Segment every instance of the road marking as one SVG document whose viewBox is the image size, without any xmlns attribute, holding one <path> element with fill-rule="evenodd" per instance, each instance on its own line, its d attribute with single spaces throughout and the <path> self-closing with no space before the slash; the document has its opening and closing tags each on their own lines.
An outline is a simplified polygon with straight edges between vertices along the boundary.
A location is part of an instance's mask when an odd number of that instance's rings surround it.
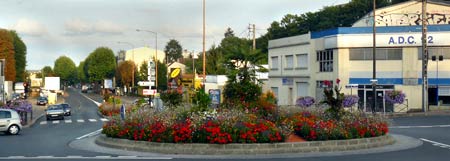
<svg viewBox="0 0 450 161">
<path fill-rule="evenodd" d="M 85 121 L 81 119 L 78 119 L 77 122 L 82 123 Z"/>
<path fill-rule="evenodd" d="M 111 158 L 111 156 L 95 156 L 95 158 Z"/>
<path fill-rule="evenodd" d="M 100 133 L 101 133 L 102 129 L 98 129 L 100 130 L 97 130 L 93 132 L 86 134 L 75 139 L 78 140 L 88 137 L 96 135 Z"/>
<path fill-rule="evenodd" d="M 55 124 L 58 124 L 59 122 L 59 120 L 56 120 L 51 123 Z"/>
<path fill-rule="evenodd" d="M 105 118 L 101 118 L 100 120 L 104 122 L 107 122 L 109 120 Z"/>
<path fill-rule="evenodd" d="M 174 158 L 166 157 L 147 157 L 127 156 L 120 156 L 116 157 L 108 156 L 97 156 L 93 157 L 73 156 L 62 157 L 46 156 L 38 156 L 34 157 L 16 156 L 11 156 L 7 157 L 0 157 L 0 160 L 40 160 L 44 159 L 53 160 L 74 159 L 87 160 L 108 159 L 115 159 L 138 160 L 167 160 L 172 159 Z"/>
<path fill-rule="evenodd" d="M 25 158 L 25 156 L 9 156 L 8 158 L 14 159 L 15 158 Z"/>
<path fill-rule="evenodd" d="M 38 156 L 35 158 L 53 158 L 53 156 Z"/>
<path fill-rule="evenodd" d="M 65 123 L 72 123 L 72 120 L 65 120 Z"/>
<path fill-rule="evenodd" d="M 40 125 L 44 125 L 47 124 L 47 121 L 42 121 L 41 120 Z"/>
<path fill-rule="evenodd" d="M 449 145 L 442 143 L 437 142 L 422 138 L 420 138 L 420 140 L 430 143 L 434 146 L 437 146 L 443 148 L 450 149 L 450 145 Z"/>
<path fill-rule="evenodd" d="M 394 129 L 398 129 L 413 128 L 435 128 L 439 127 L 442 128 L 446 127 L 450 127 L 450 125 L 425 125 L 427 126 L 421 125 L 423 126 L 394 126 L 388 127 Z"/>
<path fill-rule="evenodd" d="M 97 120 L 95 119 L 89 119 L 90 122 L 97 122 Z"/>
<path fill-rule="evenodd" d="M 83 158 L 83 156 L 67 156 L 67 158 Z"/>
</svg>

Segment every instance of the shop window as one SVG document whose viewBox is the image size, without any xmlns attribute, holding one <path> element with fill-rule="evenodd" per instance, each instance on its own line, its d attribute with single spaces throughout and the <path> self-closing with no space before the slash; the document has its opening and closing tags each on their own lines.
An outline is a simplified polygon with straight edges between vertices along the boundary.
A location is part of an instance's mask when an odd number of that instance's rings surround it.
<svg viewBox="0 0 450 161">
<path fill-rule="evenodd" d="M 323 50 L 321 51 L 317 51 L 317 60 L 319 63 L 319 72 L 332 72 L 333 70 L 333 50 Z"/>
<path fill-rule="evenodd" d="M 429 47 L 428 49 L 429 59 L 430 61 L 432 56 L 438 56 L 442 55 L 443 57 L 443 59 L 450 59 L 450 47 Z M 419 47 L 418 50 L 418 60 L 422 60 L 422 47 Z"/>
</svg>

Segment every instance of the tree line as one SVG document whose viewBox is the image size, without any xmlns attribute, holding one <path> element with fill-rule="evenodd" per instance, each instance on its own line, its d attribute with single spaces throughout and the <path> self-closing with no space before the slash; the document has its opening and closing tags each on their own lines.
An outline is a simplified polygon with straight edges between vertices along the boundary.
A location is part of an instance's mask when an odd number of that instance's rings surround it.
<svg viewBox="0 0 450 161">
<path fill-rule="evenodd" d="M 25 82 L 27 75 L 25 68 L 26 68 L 26 60 L 27 48 L 25 44 L 17 33 L 16 31 L 12 30 L 0 29 L 0 58 L 5 60 L 4 68 L 4 72 L 5 80 L 7 81 L 20 82 Z"/>
</svg>

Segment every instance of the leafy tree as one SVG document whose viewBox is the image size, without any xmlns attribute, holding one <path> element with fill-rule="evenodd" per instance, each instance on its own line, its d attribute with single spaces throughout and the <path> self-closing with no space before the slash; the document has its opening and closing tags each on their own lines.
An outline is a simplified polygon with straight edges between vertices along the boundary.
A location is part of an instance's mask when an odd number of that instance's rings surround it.
<svg viewBox="0 0 450 161">
<path fill-rule="evenodd" d="M 133 73 L 129 71 L 133 71 L 133 68 L 135 68 L 135 65 L 133 61 L 127 60 L 129 61 L 124 61 L 120 63 L 119 64 L 117 68 L 117 75 L 118 75 L 120 80 L 123 84 L 124 85 L 129 87 L 131 85 L 132 81 L 132 75 Z"/>
<path fill-rule="evenodd" d="M 116 63 L 115 57 L 113 52 L 110 48 L 104 47 L 99 47 L 94 51 L 87 57 L 86 62 L 87 74 L 89 81 L 94 82 L 100 82 L 104 79 L 107 78 L 111 78 L 115 75 Z"/>
<path fill-rule="evenodd" d="M 15 54 L 14 55 L 15 61 L 16 77 L 16 81 L 19 82 L 24 82 L 26 77 L 26 71 L 25 69 L 27 61 L 26 60 L 27 48 L 25 44 L 15 31 L 10 31 L 10 35 L 11 34 L 13 38 L 13 42 Z"/>
<path fill-rule="evenodd" d="M 73 84 L 76 82 L 77 78 L 77 69 L 75 63 L 69 57 L 65 56 L 61 56 L 55 61 L 54 66 L 54 73 L 58 76 L 60 77 L 61 81 L 65 84 Z"/>
<path fill-rule="evenodd" d="M 221 48 L 214 45 L 205 53 L 206 57 L 206 67 L 207 65 L 206 72 L 207 74 L 216 75 L 222 75 L 227 74 L 226 64 L 225 64 L 227 60 L 226 59 L 222 51 L 223 51 L 222 48 Z M 198 60 L 195 65 L 197 71 L 202 71 L 203 64 L 202 59 L 203 61 L 203 56 L 201 53 Z M 193 66 L 192 65 L 191 63 L 189 67 Z"/>
<path fill-rule="evenodd" d="M 139 72 L 135 74 L 137 74 L 137 81 L 147 81 L 148 79 L 148 62 L 146 61 L 144 61 L 139 68 Z"/>
<path fill-rule="evenodd" d="M 15 54 L 14 47 L 14 42 L 13 44 L 14 39 L 12 35 L 7 30 L 1 29 L 0 30 L 0 59 L 5 59 L 5 63 L 4 70 L 5 80 L 14 82 L 16 78 L 15 60 L 14 55 Z"/>
<path fill-rule="evenodd" d="M 229 27 L 228 27 L 225 32 L 224 35 L 225 38 L 230 37 L 235 37 L 234 31 Z"/>
<path fill-rule="evenodd" d="M 171 63 L 175 62 L 180 58 L 182 58 L 182 47 L 177 40 L 173 39 L 171 39 L 167 44 L 165 47 L 164 51 L 166 55 L 166 63 L 170 64 Z"/>
<path fill-rule="evenodd" d="M 42 70 L 42 74 L 44 78 L 47 77 L 52 77 L 56 76 L 53 70 L 50 66 L 45 66 Z"/>
<path fill-rule="evenodd" d="M 86 83 L 88 82 L 85 69 L 85 62 L 83 61 L 81 61 L 78 66 L 77 69 L 78 81 L 79 79 L 80 83 Z"/>
<path fill-rule="evenodd" d="M 158 65 L 158 90 L 167 90 L 168 86 L 167 81 L 168 83 L 167 75 L 168 77 L 167 65 L 159 61 L 157 61 Z"/>
</svg>

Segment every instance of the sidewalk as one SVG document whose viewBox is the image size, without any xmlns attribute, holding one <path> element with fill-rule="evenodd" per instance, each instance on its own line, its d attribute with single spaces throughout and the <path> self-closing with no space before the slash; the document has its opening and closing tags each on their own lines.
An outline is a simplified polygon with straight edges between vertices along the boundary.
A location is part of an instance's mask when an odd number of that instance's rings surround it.
<svg viewBox="0 0 450 161">
<path fill-rule="evenodd" d="M 47 105 L 45 106 L 41 106 L 36 104 L 37 100 L 38 97 L 29 97 L 27 100 L 28 102 L 32 104 L 32 114 L 28 114 L 27 117 L 28 123 L 22 127 L 27 128 L 28 128 L 32 126 L 36 121 L 45 115 L 45 109 L 47 109 Z M 56 104 L 64 103 L 65 102 L 65 98 L 62 96 L 58 96 L 58 100 L 57 100 Z"/>
</svg>

